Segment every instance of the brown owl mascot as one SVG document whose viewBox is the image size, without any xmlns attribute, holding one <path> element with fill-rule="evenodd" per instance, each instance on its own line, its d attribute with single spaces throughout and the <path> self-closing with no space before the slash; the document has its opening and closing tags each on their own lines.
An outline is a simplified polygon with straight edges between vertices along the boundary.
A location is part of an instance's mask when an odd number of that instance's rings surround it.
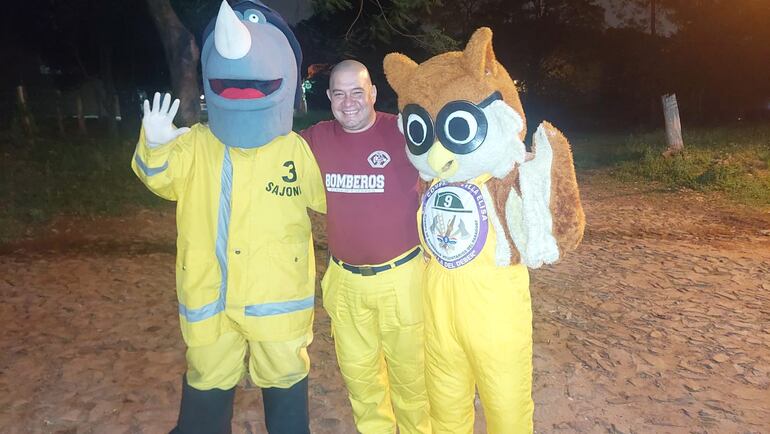
<svg viewBox="0 0 770 434">
<path fill-rule="evenodd" d="M 515 84 L 493 53 L 491 29 L 481 28 L 474 33 L 463 52 L 447 52 L 418 64 L 402 54 L 392 53 L 384 58 L 385 77 L 398 95 L 401 129 L 406 139 L 408 157 L 426 183 L 418 218 L 421 240 L 431 256 L 425 275 L 426 378 L 434 433 L 472 433 L 474 414 L 474 388 L 478 389 L 490 433 L 525 433 L 533 431 L 532 370 L 532 318 L 528 269 L 558 261 L 565 252 L 575 249 L 581 240 L 585 224 L 569 143 L 556 128 L 544 121 L 534 134 L 531 154 L 525 148 L 525 119 Z"/>
</svg>

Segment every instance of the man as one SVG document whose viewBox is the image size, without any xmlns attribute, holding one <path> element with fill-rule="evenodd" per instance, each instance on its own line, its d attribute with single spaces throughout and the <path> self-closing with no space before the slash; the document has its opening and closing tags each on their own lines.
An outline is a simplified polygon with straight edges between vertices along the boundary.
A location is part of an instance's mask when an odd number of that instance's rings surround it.
<svg viewBox="0 0 770 434">
<path fill-rule="evenodd" d="M 398 130 L 397 116 L 375 111 L 376 89 L 364 64 L 346 59 L 331 70 L 328 95 L 335 120 L 322 122 L 301 132 L 313 151 L 325 180 L 327 204 L 327 228 L 330 257 L 329 267 L 322 281 L 324 306 L 331 318 L 338 362 L 348 389 L 357 428 L 363 434 L 395 433 L 397 425 L 401 434 L 430 433 L 429 412 L 424 380 L 423 323 L 421 280 L 424 267 L 416 226 L 416 212 L 418 207 L 417 172 L 406 158 L 404 137 Z"/>
<path fill-rule="evenodd" d="M 230 433 L 235 387 L 247 371 L 253 383 L 262 388 L 266 426 L 270 434 L 309 434 L 307 383 L 309 361 L 306 348 L 312 340 L 315 271 L 308 208 L 324 213 L 325 201 L 319 169 L 305 141 L 291 131 L 293 108 L 297 100 L 298 76 L 301 54 L 297 41 L 282 18 L 257 0 L 244 0 L 230 6 L 223 0 L 217 17 L 204 34 L 201 57 L 204 86 L 209 113 L 209 124 L 177 129 L 171 124 L 179 104 L 156 93 L 152 107 L 146 100 L 142 131 L 132 162 L 133 171 L 150 190 L 164 198 L 177 201 L 177 224 L 178 230 L 176 276 L 180 323 L 187 350 L 187 371 L 184 377 L 180 414 L 174 434 L 211 434 Z"/>
</svg>

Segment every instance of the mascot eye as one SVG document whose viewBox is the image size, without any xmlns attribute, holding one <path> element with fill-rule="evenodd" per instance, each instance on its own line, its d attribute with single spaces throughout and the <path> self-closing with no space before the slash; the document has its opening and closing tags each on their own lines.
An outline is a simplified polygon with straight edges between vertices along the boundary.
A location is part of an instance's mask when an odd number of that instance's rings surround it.
<svg viewBox="0 0 770 434">
<path fill-rule="evenodd" d="M 464 145 L 471 141 L 476 135 L 478 131 L 478 124 L 475 118 L 468 111 L 456 111 L 448 115 L 443 127 L 445 136 L 448 140 L 459 145 Z"/>
<path fill-rule="evenodd" d="M 409 150 L 413 155 L 421 155 L 428 151 L 434 140 L 433 124 L 429 115 L 423 108 L 415 104 L 409 104 L 402 110 L 403 130 Z"/>
<path fill-rule="evenodd" d="M 425 140 L 427 131 L 427 126 L 424 120 L 418 116 L 413 114 L 408 117 L 407 122 L 407 131 L 409 140 L 416 145 L 419 146 L 423 144 Z"/>
<path fill-rule="evenodd" d="M 250 9 L 244 12 L 244 19 L 249 21 L 253 23 L 265 23 L 266 19 L 263 13 L 254 9 Z"/>
<path fill-rule="evenodd" d="M 484 142 L 487 132 L 487 119 L 481 107 L 467 101 L 450 101 L 439 111 L 436 121 L 438 137 L 444 147 L 456 154 L 467 154 L 473 152 Z"/>
</svg>

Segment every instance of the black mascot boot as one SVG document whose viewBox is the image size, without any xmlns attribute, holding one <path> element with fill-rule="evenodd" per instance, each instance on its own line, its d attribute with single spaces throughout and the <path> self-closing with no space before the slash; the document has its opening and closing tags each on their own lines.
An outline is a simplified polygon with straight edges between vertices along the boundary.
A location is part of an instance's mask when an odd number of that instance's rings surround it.
<svg viewBox="0 0 770 434">
<path fill-rule="evenodd" d="M 177 425 L 169 434 L 230 434 L 235 388 L 227 390 L 213 389 L 204 391 L 195 389 L 188 384 L 185 377 L 183 377 L 183 387 L 180 411 Z"/>
<path fill-rule="evenodd" d="M 274 388 L 262 388 L 264 407 L 266 430 L 271 434 L 310 434 L 309 426 L 308 405 L 308 378 L 306 377 L 288 389 Z"/>
</svg>

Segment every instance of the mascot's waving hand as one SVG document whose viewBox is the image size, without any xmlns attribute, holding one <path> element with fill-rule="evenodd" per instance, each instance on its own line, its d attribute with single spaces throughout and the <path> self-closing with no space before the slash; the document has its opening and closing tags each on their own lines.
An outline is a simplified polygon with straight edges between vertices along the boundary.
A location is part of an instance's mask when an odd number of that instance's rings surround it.
<svg viewBox="0 0 770 434">
<path fill-rule="evenodd" d="M 478 388 L 490 433 L 523 433 L 532 431 L 533 402 L 531 398 L 532 356 L 532 318 L 527 267 L 535 268 L 558 261 L 565 252 L 575 249 L 582 238 L 585 223 L 568 140 L 546 121 L 534 133 L 532 153 L 528 153 L 523 142 L 526 123 L 516 87 L 506 70 L 494 58 L 491 29 L 481 28 L 474 33 L 463 52 L 442 53 L 419 65 L 404 55 L 392 53 L 384 59 L 385 76 L 398 95 L 401 128 L 406 140 L 408 157 L 428 184 L 418 217 L 421 237 L 432 257 L 426 273 L 426 378 L 435 433 L 472 433 L 474 386 Z"/>
</svg>

